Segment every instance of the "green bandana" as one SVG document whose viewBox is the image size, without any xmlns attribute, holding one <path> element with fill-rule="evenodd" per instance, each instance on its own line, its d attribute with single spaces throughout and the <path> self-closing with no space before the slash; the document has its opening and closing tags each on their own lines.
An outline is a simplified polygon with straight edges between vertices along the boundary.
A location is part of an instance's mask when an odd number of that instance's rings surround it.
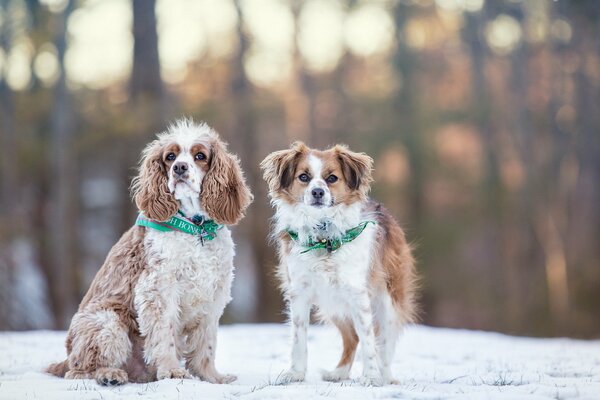
<svg viewBox="0 0 600 400">
<path fill-rule="evenodd" d="M 191 221 L 184 217 L 184 215 L 180 210 L 177 214 L 167 221 L 163 222 L 152 220 L 147 218 L 140 212 L 136 220 L 136 225 L 151 228 L 163 232 L 176 231 L 198 236 L 199 236 L 202 244 L 206 241 L 213 240 L 217 235 L 217 231 L 224 227 L 216 223 L 212 220 L 206 220 L 203 216 L 195 215 Z"/>
<path fill-rule="evenodd" d="M 326 249 L 330 253 L 337 250 L 344 244 L 352 241 L 361 234 L 369 223 L 377 224 L 373 221 L 363 221 L 358 225 L 346 231 L 344 235 L 340 238 L 330 238 L 316 239 L 310 236 L 306 243 L 301 243 L 301 245 L 307 249 L 300 253 L 302 254 L 317 249 Z M 298 242 L 299 238 L 297 232 L 288 230 L 287 232 L 292 240 Z"/>
</svg>

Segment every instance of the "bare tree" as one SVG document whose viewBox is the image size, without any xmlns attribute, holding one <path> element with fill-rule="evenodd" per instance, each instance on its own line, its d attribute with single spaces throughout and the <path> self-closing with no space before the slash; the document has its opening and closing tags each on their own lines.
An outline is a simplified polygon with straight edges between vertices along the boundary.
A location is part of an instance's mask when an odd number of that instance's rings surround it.
<svg viewBox="0 0 600 400">
<path fill-rule="evenodd" d="M 316 146 L 320 145 L 320 136 L 319 127 L 317 123 L 317 111 L 316 106 L 318 91 L 318 79 L 310 72 L 307 69 L 299 48 L 299 18 L 304 2 L 300 0 L 293 0 L 291 3 L 291 8 L 294 19 L 295 28 L 294 31 L 294 43 L 293 64 L 295 69 L 297 84 L 297 90 L 303 99 L 304 105 L 303 109 L 304 113 L 304 124 L 299 128 L 303 131 L 295 132 L 299 138 L 306 138 L 311 145 Z"/>
<path fill-rule="evenodd" d="M 486 1 L 481 10 L 473 12 L 466 12 L 463 40 L 469 47 L 471 66 L 471 98 L 472 122 L 480 134 L 482 139 L 485 167 L 483 177 L 483 181 L 480 187 L 480 196 L 485 200 L 481 203 L 485 209 L 485 215 L 488 220 L 486 228 L 493 232 L 492 237 L 496 240 L 501 241 L 505 251 L 500 251 L 500 246 L 489 246 L 489 251 L 496 251 L 491 259 L 495 260 L 494 269 L 498 271 L 497 279 L 501 279 L 504 273 L 507 284 L 507 289 L 510 295 L 503 299 L 506 303 L 503 314 L 507 319 L 507 324 L 513 329 L 517 329 L 522 322 L 522 291 L 520 285 L 522 278 L 517 264 L 513 260 L 520 255 L 519 241 L 513 230 L 514 225 L 523 223 L 522 216 L 516 217 L 506 216 L 499 212 L 502 208 L 504 199 L 506 194 L 499 173 L 501 162 L 496 146 L 497 141 L 494 123 L 492 98 L 486 74 L 487 61 L 491 58 L 489 51 L 485 43 L 484 33 L 487 22 L 494 17 L 497 12 L 490 3 Z M 525 69 L 525 65 L 519 65 L 517 60 L 521 55 L 513 56 L 513 76 L 524 77 L 523 71 L 515 72 L 515 68 Z M 521 95 L 524 88 L 517 88 L 517 97 Z M 517 132 L 522 133 L 521 129 Z"/>
<path fill-rule="evenodd" d="M 231 130 L 232 146 L 236 153 L 245 155 L 241 160 L 249 184 L 253 189 L 255 200 L 248 210 L 245 220 L 237 229 L 239 236 L 247 238 L 249 244 L 248 249 L 251 255 L 247 265 L 239 265 L 238 268 L 256 268 L 258 291 L 258 302 L 261 306 L 256 309 L 255 319 L 262 320 L 271 320 L 279 313 L 281 302 L 280 297 L 275 285 L 272 268 L 275 264 L 272 252 L 268 251 L 266 242 L 268 235 L 267 225 L 261 222 L 267 220 L 270 212 L 265 191 L 258 165 L 260 161 L 260 149 L 257 145 L 258 141 L 257 124 L 253 107 L 253 90 L 245 71 L 244 62 L 249 46 L 244 24 L 244 16 L 240 2 L 236 0 L 235 5 L 238 17 L 237 33 L 238 41 L 238 48 L 231 65 L 231 80 L 230 91 L 232 98 L 232 126 Z"/>
<path fill-rule="evenodd" d="M 130 81 L 130 92 L 131 98 L 135 101 L 153 101 L 156 99 L 161 100 L 163 92 L 163 85 L 160 74 L 160 65 L 158 49 L 158 38 L 156 26 L 156 16 L 155 12 L 156 0 L 132 0 L 133 16 L 133 34 L 134 38 L 133 59 L 133 63 Z"/>
<path fill-rule="evenodd" d="M 64 328 L 73 312 L 78 300 L 78 272 L 76 255 L 77 205 L 75 198 L 78 192 L 76 185 L 76 161 L 73 150 L 74 119 L 72 110 L 73 106 L 71 96 L 66 84 L 65 61 L 67 26 L 67 22 L 74 5 L 73 1 L 69 0 L 64 11 L 56 16 L 56 30 L 54 34 L 54 41 L 60 66 L 59 78 L 54 88 L 54 98 L 51 119 L 51 164 L 56 181 L 50 188 L 51 208 L 50 219 L 48 225 L 48 233 L 52 247 L 52 271 L 46 271 L 50 289 L 51 300 L 55 314 L 55 322 L 56 328 Z"/>
<path fill-rule="evenodd" d="M 130 226 L 135 209 L 127 195 L 133 171 L 133 166 L 137 165 L 138 156 L 143 146 L 158 132 L 164 127 L 166 117 L 168 113 L 168 104 L 164 87 L 160 72 L 160 62 L 158 48 L 158 39 L 155 8 L 157 0 L 132 0 L 134 45 L 133 52 L 133 61 L 129 84 L 129 103 L 132 111 L 130 114 L 132 130 L 125 139 L 125 144 L 117 149 L 119 162 L 119 193 L 123 194 L 120 198 L 118 236 Z"/>
<path fill-rule="evenodd" d="M 10 306 L 11 292 L 14 268 L 12 253 L 12 243 L 17 227 L 18 219 L 14 213 L 17 199 L 16 152 L 15 154 L 16 144 L 14 114 L 14 105 L 12 93 L 5 79 L 0 79 L 0 127 L 1 131 L 0 140 L 1 173 L 0 220 L 0 270 L 0 329 L 10 328 L 9 317 L 11 313 Z M 11 35 L 11 27 L 10 20 L 6 19 L 0 26 L 0 46 L 6 54 L 10 51 Z M 3 0 L 0 4 L 3 12 L 7 11 L 9 0 Z M 6 63 L 4 63 L 0 76 L 6 76 Z"/>
<path fill-rule="evenodd" d="M 410 208 L 414 226 L 419 226 L 422 217 L 424 201 L 423 188 L 425 169 L 422 139 L 419 131 L 417 99 L 416 76 L 415 72 L 418 67 L 418 55 L 411 51 L 405 39 L 405 27 L 410 18 L 412 7 L 404 2 L 399 0 L 394 9 L 394 17 L 396 29 L 396 48 L 393 58 L 393 65 L 402 85 L 394 100 L 394 106 L 397 111 L 398 122 L 395 126 L 402 127 L 401 135 L 408 151 L 408 157 L 411 171 L 410 190 L 411 195 Z"/>
</svg>

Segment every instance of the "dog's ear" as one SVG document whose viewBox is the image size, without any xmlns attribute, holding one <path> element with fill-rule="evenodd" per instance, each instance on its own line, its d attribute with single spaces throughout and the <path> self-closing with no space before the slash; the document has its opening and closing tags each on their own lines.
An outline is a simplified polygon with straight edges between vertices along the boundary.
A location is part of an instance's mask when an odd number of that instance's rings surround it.
<svg viewBox="0 0 600 400">
<path fill-rule="evenodd" d="M 203 180 L 200 198 L 201 198 L 201 203 L 210 218 L 221 224 L 232 225 L 237 223 L 244 215 L 246 209 L 253 199 L 253 197 L 246 183 L 237 157 L 227 152 L 225 144 L 215 137 L 211 146 L 211 150 L 209 170 Z"/>
<path fill-rule="evenodd" d="M 162 159 L 162 147 L 158 140 L 154 140 L 143 151 L 138 175 L 134 179 L 132 183 L 132 195 L 139 210 L 148 218 L 159 221 L 168 221 L 177 211 L 180 206 L 168 188 L 168 179 L 166 167 Z"/>
<path fill-rule="evenodd" d="M 261 162 L 260 167 L 263 171 L 263 179 L 267 182 L 271 196 L 278 191 L 284 190 L 290 186 L 294 179 L 294 175 L 298 160 L 301 155 L 306 153 L 310 149 L 302 142 L 298 141 L 293 143 L 289 149 L 274 152 L 270 154 Z"/>
<path fill-rule="evenodd" d="M 363 196 L 367 195 L 370 189 L 370 185 L 373 180 L 372 175 L 372 171 L 373 161 L 371 157 L 364 153 L 359 153 L 349 150 L 347 146 L 343 145 L 336 145 L 333 149 L 340 163 L 345 180 L 348 186 L 352 190 L 358 190 Z"/>
</svg>

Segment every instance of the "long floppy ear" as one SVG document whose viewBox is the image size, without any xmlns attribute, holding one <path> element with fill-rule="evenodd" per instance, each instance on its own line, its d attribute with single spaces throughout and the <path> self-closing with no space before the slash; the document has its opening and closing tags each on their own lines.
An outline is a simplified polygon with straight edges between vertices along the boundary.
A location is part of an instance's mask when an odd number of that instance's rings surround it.
<svg viewBox="0 0 600 400">
<path fill-rule="evenodd" d="M 359 153 L 349 150 L 347 146 L 343 145 L 337 145 L 333 148 L 342 167 L 342 171 L 348 187 L 352 190 L 358 190 L 365 198 L 370 189 L 370 184 L 373 180 L 372 175 L 372 171 L 373 161 L 371 157 L 364 153 Z"/>
<path fill-rule="evenodd" d="M 200 198 L 201 198 L 201 203 L 205 210 L 212 219 L 219 223 L 227 225 L 235 225 L 245 214 L 245 210 L 252 201 L 253 197 L 246 183 L 237 157 L 227 152 L 225 144 L 218 139 L 214 138 L 211 148 L 211 157 L 209 169 L 203 180 Z"/>
<path fill-rule="evenodd" d="M 309 150 L 307 146 L 302 142 L 296 140 L 289 149 L 277 151 L 270 154 L 260 163 L 260 167 L 263 171 L 263 179 L 267 182 L 269 189 L 271 195 L 290 186 L 294 179 L 294 174 L 295 162 L 299 156 Z"/>
<path fill-rule="evenodd" d="M 132 193 L 137 206 L 144 214 L 148 218 L 159 221 L 167 221 L 176 213 L 179 207 L 178 202 L 168 188 L 168 180 L 166 168 L 162 160 L 162 148 L 158 140 L 154 140 L 143 150 L 138 176 L 133 179 L 132 186 Z"/>
</svg>

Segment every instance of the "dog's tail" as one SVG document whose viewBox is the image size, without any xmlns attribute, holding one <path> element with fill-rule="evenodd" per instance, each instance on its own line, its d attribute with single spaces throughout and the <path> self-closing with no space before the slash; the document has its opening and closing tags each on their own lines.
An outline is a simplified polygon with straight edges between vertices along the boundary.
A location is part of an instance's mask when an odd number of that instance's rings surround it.
<svg viewBox="0 0 600 400">
<path fill-rule="evenodd" d="M 68 361 L 64 359 L 64 361 L 58 363 L 54 363 L 48 366 L 45 370 L 45 372 L 46 372 L 59 377 L 64 377 L 67 371 L 69 371 Z"/>
</svg>

